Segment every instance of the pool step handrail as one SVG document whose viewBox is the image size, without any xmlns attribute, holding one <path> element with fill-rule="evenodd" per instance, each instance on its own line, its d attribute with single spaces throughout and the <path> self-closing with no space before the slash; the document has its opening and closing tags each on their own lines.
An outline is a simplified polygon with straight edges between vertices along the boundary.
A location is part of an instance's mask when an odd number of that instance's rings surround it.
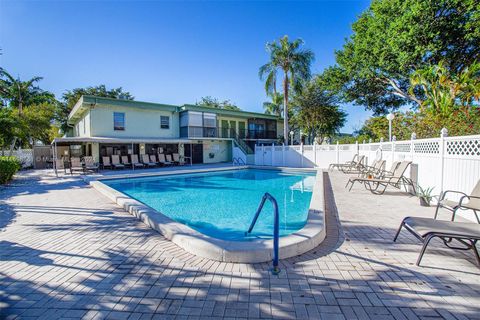
<svg viewBox="0 0 480 320">
<path fill-rule="evenodd" d="M 279 262 L 279 218 L 278 205 L 276 200 L 270 193 L 265 193 L 263 196 L 260 204 L 248 230 L 245 235 L 250 234 L 253 229 L 264 206 L 267 199 L 272 203 L 274 211 L 274 221 L 273 242 L 273 267 L 271 271 L 275 275 L 279 274 L 280 270 L 278 266 Z"/>
<path fill-rule="evenodd" d="M 241 158 L 240 157 L 236 158 L 238 157 L 233 157 L 232 161 L 234 166 L 237 165 L 246 165 L 245 161 Z"/>
</svg>

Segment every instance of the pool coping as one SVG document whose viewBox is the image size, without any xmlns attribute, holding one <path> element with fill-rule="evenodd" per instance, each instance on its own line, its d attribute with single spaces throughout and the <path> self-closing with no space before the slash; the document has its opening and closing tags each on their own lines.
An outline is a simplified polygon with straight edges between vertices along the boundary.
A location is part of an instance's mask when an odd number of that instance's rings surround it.
<svg viewBox="0 0 480 320">
<path fill-rule="evenodd" d="M 273 239 L 255 239 L 247 241 L 229 241 L 210 237 L 183 224 L 175 221 L 150 207 L 108 186 L 100 181 L 121 178 L 172 175 L 207 172 L 237 170 L 251 168 L 277 170 L 295 172 L 316 171 L 316 176 L 306 224 L 302 229 L 289 235 L 281 237 L 279 243 L 279 257 L 282 259 L 300 255 L 318 246 L 325 238 L 325 208 L 324 193 L 323 170 L 319 169 L 308 169 L 302 168 L 296 169 L 277 167 L 248 166 L 229 167 L 185 170 L 157 172 L 150 175 L 146 174 L 130 174 L 119 176 L 110 176 L 88 181 L 91 186 L 144 223 L 160 233 L 166 238 L 188 252 L 201 257 L 223 262 L 256 263 L 269 261 L 273 260 Z"/>
</svg>

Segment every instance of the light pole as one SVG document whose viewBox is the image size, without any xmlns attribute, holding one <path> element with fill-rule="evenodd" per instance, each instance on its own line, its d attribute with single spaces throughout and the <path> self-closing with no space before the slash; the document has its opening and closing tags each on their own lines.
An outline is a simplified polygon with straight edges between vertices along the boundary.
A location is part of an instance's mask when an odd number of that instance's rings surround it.
<svg viewBox="0 0 480 320">
<path fill-rule="evenodd" d="M 392 139 L 392 121 L 394 118 L 395 117 L 393 113 L 389 113 L 386 117 L 389 122 L 389 140 L 391 143 Z"/>
<path fill-rule="evenodd" d="M 290 131 L 290 139 L 291 143 L 289 144 L 293 145 L 294 131 L 292 131 L 294 130 Z"/>
</svg>

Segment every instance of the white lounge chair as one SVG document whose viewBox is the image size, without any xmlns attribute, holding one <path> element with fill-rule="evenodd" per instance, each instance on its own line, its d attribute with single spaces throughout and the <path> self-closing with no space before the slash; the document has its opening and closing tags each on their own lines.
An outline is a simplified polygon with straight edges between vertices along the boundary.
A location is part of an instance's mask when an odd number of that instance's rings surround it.
<svg viewBox="0 0 480 320">
<path fill-rule="evenodd" d="M 480 223 L 480 219 L 477 212 L 480 212 L 480 178 L 476 185 L 473 189 L 469 196 L 465 193 L 458 191 L 449 190 L 445 191 L 441 194 L 439 202 L 437 204 L 436 210 L 434 218 L 436 219 L 438 215 L 440 207 L 447 210 L 452 212 L 451 220 L 454 221 L 456 213 L 459 209 L 470 210 L 474 212 L 477 222 Z M 447 195 L 452 194 L 452 193 L 461 195 L 460 199 L 457 201 L 447 199 Z"/>
<path fill-rule="evenodd" d="M 98 172 L 99 168 L 98 162 L 97 164 L 92 156 L 85 156 L 83 159 L 85 167 L 84 167 L 86 172 L 87 171 Z"/>
<path fill-rule="evenodd" d="M 144 165 L 145 166 L 150 167 L 154 167 L 157 165 L 154 163 L 150 162 L 150 159 L 148 154 L 142 154 L 142 161 Z"/>
<path fill-rule="evenodd" d="M 103 169 L 107 168 L 107 167 L 111 169 L 112 167 L 111 160 L 110 162 L 110 157 L 106 156 L 103 156 L 102 159 L 102 167 Z"/>
<path fill-rule="evenodd" d="M 120 159 L 118 155 L 113 155 L 111 156 L 112 162 L 112 164 L 115 169 L 124 169 L 125 167 L 124 165 L 120 163 Z"/>
<path fill-rule="evenodd" d="M 121 156 L 121 160 L 123 165 L 126 167 L 133 167 L 132 163 L 130 161 L 129 163 L 128 156 L 124 155 L 126 156 Z"/>
<path fill-rule="evenodd" d="M 132 166 L 136 167 L 137 168 L 143 168 L 145 165 L 144 164 L 139 162 L 138 157 L 138 155 L 136 154 L 132 154 L 131 156 Z"/>
<path fill-rule="evenodd" d="M 171 166 L 172 164 L 171 162 L 167 161 L 164 154 L 160 154 L 158 155 L 159 157 L 159 161 L 162 165 L 167 166 Z"/>
</svg>

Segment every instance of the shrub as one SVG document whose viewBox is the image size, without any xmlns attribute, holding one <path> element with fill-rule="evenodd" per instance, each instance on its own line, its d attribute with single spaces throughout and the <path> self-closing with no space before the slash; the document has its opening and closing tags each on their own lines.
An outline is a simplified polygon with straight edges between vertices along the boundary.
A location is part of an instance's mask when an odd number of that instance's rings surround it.
<svg viewBox="0 0 480 320">
<path fill-rule="evenodd" d="M 19 160 L 15 157 L 12 157 L 0 156 L 0 184 L 4 184 L 11 180 L 13 176 L 21 167 Z"/>
</svg>

